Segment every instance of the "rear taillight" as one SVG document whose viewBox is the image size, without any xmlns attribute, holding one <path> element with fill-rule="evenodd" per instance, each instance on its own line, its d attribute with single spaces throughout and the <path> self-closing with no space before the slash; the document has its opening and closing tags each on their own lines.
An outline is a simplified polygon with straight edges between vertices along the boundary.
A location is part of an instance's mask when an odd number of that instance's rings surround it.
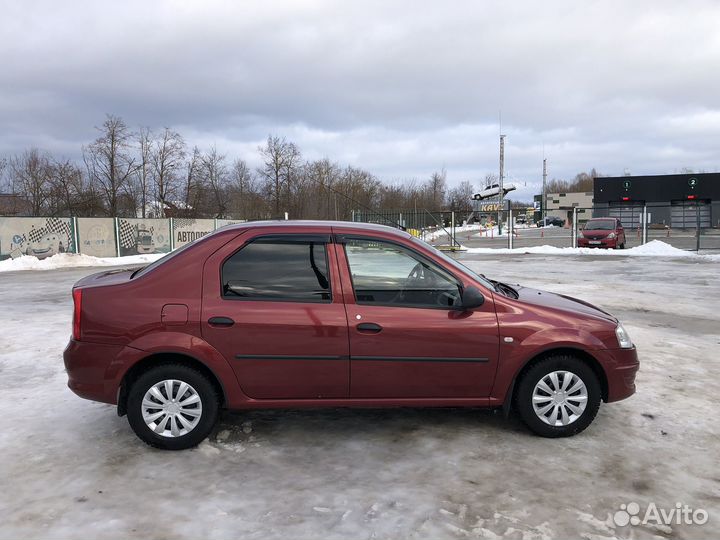
<svg viewBox="0 0 720 540">
<path fill-rule="evenodd" d="M 73 289 L 72 294 L 74 306 L 73 318 L 72 333 L 73 339 L 78 340 L 80 339 L 81 327 L 82 299 L 82 289 Z"/>
</svg>

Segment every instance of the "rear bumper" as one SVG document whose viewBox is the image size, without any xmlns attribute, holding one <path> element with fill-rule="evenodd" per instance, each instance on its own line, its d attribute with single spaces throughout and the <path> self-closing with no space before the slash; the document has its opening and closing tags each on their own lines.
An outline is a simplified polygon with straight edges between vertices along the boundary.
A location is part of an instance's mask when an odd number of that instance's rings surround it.
<svg viewBox="0 0 720 540">
<path fill-rule="evenodd" d="M 68 377 L 68 387 L 77 395 L 86 399 L 113 404 L 117 403 L 117 387 L 106 382 L 106 374 L 110 365 L 124 347 L 120 346 L 77 341 L 71 339 L 63 354 L 64 363 Z"/>
<path fill-rule="evenodd" d="M 637 351 L 634 347 L 630 349 L 618 349 L 607 351 L 612 357 L 612 361 L 606 364 L 606 374 L 608 385 L 608 397 L 607 402 L 613 402 L 628 398 L 636 392 L 635 378 L 639 368 L 639 363 Z"/>
</svg>

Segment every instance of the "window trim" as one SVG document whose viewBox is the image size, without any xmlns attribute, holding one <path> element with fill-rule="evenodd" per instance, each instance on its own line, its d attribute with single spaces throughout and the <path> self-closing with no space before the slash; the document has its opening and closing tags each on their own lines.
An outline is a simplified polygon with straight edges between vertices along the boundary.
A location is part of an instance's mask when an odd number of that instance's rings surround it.
<svg viewBox="0 0 720 540">
<path fill-rule="evenodd" d="M 450 271 L 435 261 L 413 248 L 399 242 L 387 239 L 363 235 L 347 234 L 335 235 L 335 243 L 342 246 L 349 277 L 352 288 L 353 297 L 356 305 L 367 306 L 393 307 L 423 309 L 435 309 L 447 311 L 459 311 L 463 309 L 461 306 L 447 306 L 433 305 L 389 303 L 383 302 L 366 302 L 358 300 L 349 259 L 346 248 L 347 240 L 362 240 L 372 242 L 381 242 L 393 245 L 405 250 L 411 253 L 430 265 L 441 268 L 444 272 L 452 277 L 457 284 L 461 297 L 464 290 L 464 283 L 455 273 Z"/>
<path fill-rule="evenodd" d="M 309 304 L 330 304 L 334 302 L 332 270 L 330 262 L 328 245 L 332 243 L 332 235 L 322 233 L 288 233 L 280 234 L 275 233 L 256 236 L 248 239 L 245 243 L 222 260 L 219 266 L 219 294 L 221 300 L 251 302 L 275 302 Z M 321 299 L 315 300 L 282 298 L 230 296 L 225 294 L 224 289 L 223 269 L 227 262 L 245 248 L 254 243 L 295 244 L 304 244 L 315 243 L 323 246 L 327 271 L 329 300 Z"/>
</svg>

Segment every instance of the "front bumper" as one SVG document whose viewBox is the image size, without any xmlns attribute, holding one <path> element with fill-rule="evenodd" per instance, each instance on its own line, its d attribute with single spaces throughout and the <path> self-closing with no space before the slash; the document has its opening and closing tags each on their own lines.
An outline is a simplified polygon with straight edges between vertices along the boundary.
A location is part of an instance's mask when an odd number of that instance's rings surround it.
<svg viewBox="0 0 720 540">
<path fill-rule="evenodd" d="M 608 385 L 608 391 L 607 402 L 613 402 L 628 398 L 636 392 L 635 378 L 639 368 L 639 362 L 636 347 L 629 349 L 617 349 L 605 351 L 610 357 L 610 361 L 605 364 L 605 369 Z"/>
<path fill-rule="evenodd" d="M 586 238 L 578 238 L 578 247 L 603 248 L 615 249 L 617 246 L 617 238 L 613 239 L 609 239 L 605 238 L 597 240 L 590 240 Z"/>
</svg>

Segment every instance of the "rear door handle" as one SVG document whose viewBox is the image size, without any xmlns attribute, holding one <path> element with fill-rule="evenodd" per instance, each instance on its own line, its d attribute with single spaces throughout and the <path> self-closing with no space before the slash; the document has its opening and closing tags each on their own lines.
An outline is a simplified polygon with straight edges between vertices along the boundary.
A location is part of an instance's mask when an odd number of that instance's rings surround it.
<svg viewBox="0 0 720 540">
<path fill-rule="evenodd" d="M 366 333 L 370 333 L 374 334 L 382 331 L 382 327 L 380 325 L 373 323 L 361 323 L 356 326 L 358 332 Z"/>
<path fill-rule="evenodd" d="M 228 317 L 212 317 L 208 320 L 208 324 L 212 326 L 223 327 L 229 327 L 234 325 L 235 321 Z"/>
</svg>

